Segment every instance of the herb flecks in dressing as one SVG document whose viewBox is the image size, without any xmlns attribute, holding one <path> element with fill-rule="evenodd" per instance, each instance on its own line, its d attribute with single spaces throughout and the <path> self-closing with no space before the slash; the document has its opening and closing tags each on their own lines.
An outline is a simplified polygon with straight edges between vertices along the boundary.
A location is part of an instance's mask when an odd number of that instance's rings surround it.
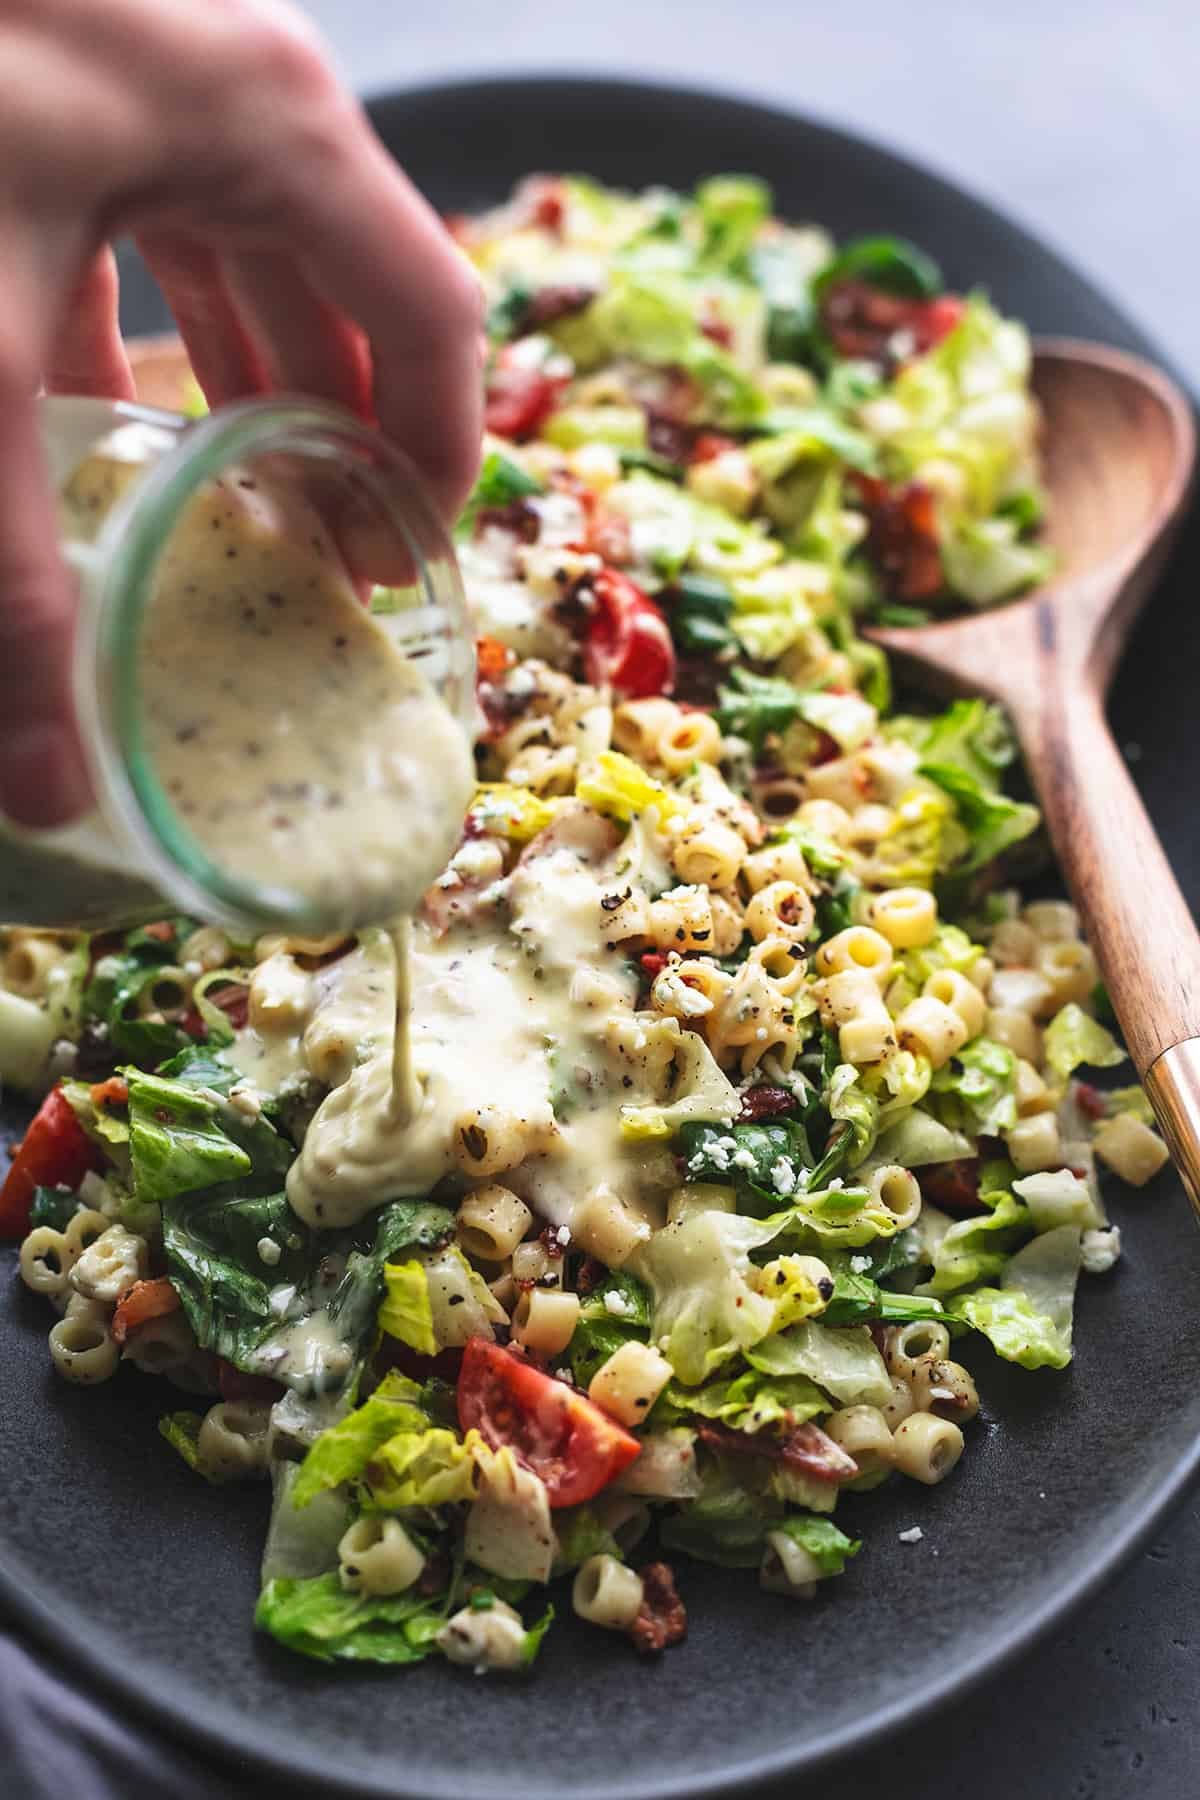
<svg viewBox="0 0 1200 1800">
<path fill-rule="evenodd" d="M 300 492 L 232 473 L 207 488 L 187 509 L 168 546 L 141 633 L 139 679 L 144 697 L 143 738 L 147 758 L 181 822 L 214 864 L 244 881 L 297 893 L 324 918 L 350 924 L 410 913 L 454 849 L 472 790 L 473 768 L 465 733 L 423 675 L 361 603 L 329 531 Z"/>
</svg>

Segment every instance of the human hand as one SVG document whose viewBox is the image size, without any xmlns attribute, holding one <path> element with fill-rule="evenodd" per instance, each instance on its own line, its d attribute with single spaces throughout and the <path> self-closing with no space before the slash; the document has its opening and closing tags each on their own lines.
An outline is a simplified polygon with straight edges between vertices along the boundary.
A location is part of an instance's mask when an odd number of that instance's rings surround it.
<svg viewBox="0 0 1200 1800">
<path fill-rule="evenodd" d="M 90 792 L 69 693 L 76 590 L 57 552 L 55 504 L 41 449 L 37 389 L 133 398 L 133 382 L 117 326 L 117 274 L 109 239 L 133 231 L 175 314 L 200 385 L 213 405 L 275 386 L 334 400 L 377 422 L 415 461 L 445 517 L 455 514 L 473 478 L 480 447 L 480 295 L 475 279 L 434 214 L 388 157 L 353 98 L 340 86 L 308 21 L 278 0 L 0 0 L 0 673 L 0 809 L 24 825 L 56 825 L 83 811 Z"/>
</svg>

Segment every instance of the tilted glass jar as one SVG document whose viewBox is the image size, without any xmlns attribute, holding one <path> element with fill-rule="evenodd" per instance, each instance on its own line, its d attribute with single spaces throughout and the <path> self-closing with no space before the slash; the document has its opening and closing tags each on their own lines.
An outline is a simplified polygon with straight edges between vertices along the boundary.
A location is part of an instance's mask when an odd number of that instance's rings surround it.
<svg viewBox="0 0 1200 1800">
<path fill-rule="evenodd" d="M 41 926 L 111 926 L 150 917 L 168 906 L 243 931 L 277 928 L 315 934 L 408 912 L 454 848 L 469 797 L 475 708 L 473 641 L 453 549 L 415 471 L 403 455 L 353 418 L 327 405 L 283 397 L 244 402 L 196 420 L 134 404 L 60 397 L 43 400 L 45 449 L 59 494 L 62 552 L 78 574 L 80 597 L 74 668 L 76 707 L 97 801 L 93 813 L 66 829 L 26 832 L 0 820 L 0 921 Z"/>
</svg>

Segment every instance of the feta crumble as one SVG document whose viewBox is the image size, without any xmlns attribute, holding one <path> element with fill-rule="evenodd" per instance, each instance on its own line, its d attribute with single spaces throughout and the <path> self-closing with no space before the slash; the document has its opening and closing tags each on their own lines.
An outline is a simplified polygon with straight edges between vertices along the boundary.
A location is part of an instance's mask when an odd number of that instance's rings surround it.
<svg viewBox="0 0 1200 1800">
<path fill-rule="evenodd" d="M 853 1254 L 850 1258 L 850 1265 L 853 1272 L 861 1274 L 870 1269 L 872 1260 L 868 1254 Z"/>
<path fill-rule="evenodd" d="M 1091 1274 L 1101 1274 L 1111 1269 L 1121 1254 L 1121 1237 L 1119 1227 L 1113 1225 L 1106 1228 L 1086 1230 L 1082 1234 L 1080 1246 L 1081 1254 L 1081 1266 L 1084 1272 Z"/>
<path fill-rule="evenodd" d="M 898 1532 L 899 1541 L 908 1544 L 916 1543 L 922 1541 L 924 1534 L 922 1528 L 917 1526 Z"/>
</svg>

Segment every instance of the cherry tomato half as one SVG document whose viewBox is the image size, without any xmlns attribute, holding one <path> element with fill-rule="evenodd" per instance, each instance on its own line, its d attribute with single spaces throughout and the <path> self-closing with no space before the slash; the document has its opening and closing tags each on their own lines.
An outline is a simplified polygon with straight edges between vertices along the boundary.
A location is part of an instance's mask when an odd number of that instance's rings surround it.
<svg viewBox="0 0 1200 1800">
<path fill-rule="evenodd" d="M 643 698 L 672 691 L 676 670 L 674 650 L 665 617 L 657 605 L 628 577 L 613 569 L 604 569 L 590 581 L 596 602 L 589 619 L 585 653 L 585 671 L 589 683 L 608 686 L 627 698 Z"/>
<path fill-rule="evenodd" d="M 28 1230 L 34 1191 L 39 1186 L 61 1186 L 75 1191 L 87 1171 L 101 1167 L 102 1158 L 79 1124 L 73 1110 L 58 1087 L 45 1098 L 14 1155 L 0 1191 L 0 1237 L 19 1238 Z"/>
<path fill-rule="evenodd" d="M 458 1419 L 463 1430 L 477 1429 L 493 1449 L 507 1445 L 544 1481 L 552 1507 L 572 1506 L 590 1499 L 640 1454 L 639 1441 L 580 1393 L 490 1341 L 475 1336 L 465 1346 L 457 1390 Z"/>
</svg>

